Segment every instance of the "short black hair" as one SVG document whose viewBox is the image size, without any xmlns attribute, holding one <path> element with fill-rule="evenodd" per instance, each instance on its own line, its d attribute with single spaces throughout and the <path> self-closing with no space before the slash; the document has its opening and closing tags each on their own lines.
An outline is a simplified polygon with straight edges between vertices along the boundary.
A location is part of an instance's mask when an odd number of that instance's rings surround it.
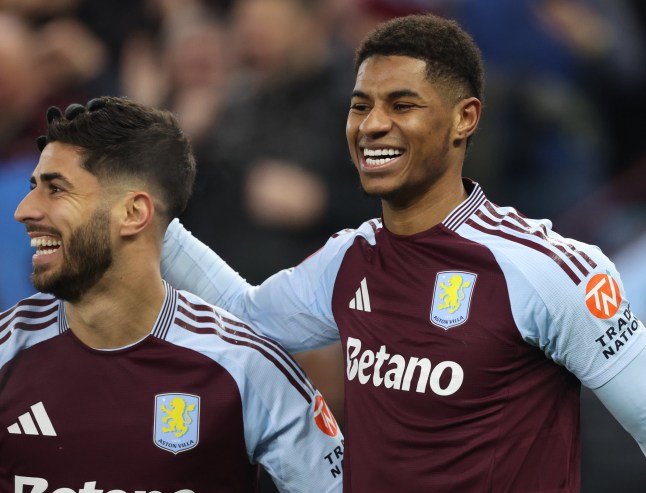
<svg viewBox="0 0 646 493">
<path fill-rule="evenodd" d="M 53 106 L 47 112 L 47 134 L 38 138 L 37 143 L 41 152 L 47 143 L 56 141 L 81 148 L 82 166 L 100 180 L 107 180 L 123 178 L 133 178 L 151 186 L 161 203 L 162 210 L 158 211 L 169 221 L 183 212 L 190 197 L 196 173 L 196 162 L 189 142 L 174 115 L 168 111 L 136 103 L 127 98 L 106 96 L 90 100 L 86 105 L 72 104 L 64 112 Z"/>
<path fill-rule="evenodd" d="M 455 21 L 431 14 L 413 15 L 394 18 L 379 25 L 364 38 L 355 54 L 355 74 L 366 59 L 373 56 L 405 56 L 425 61 L 429 80 L 446 84 L 460 98 L 475 97 L 482 101 L 484 97 L 484 70 L 481 52 L 469 34 L 464 31 Z"/>
</svg>

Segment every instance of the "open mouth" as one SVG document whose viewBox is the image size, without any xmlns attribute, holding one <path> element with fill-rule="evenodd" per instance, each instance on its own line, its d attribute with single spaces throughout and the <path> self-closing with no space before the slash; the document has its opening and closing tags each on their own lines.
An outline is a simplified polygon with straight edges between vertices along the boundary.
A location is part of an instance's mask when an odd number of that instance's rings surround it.
<svg viewBox="0 0 646 493">
<path fill-rule="evenodd" d="M 364 147 L 363 151 L 364 161 L 367 167 L 378 167 L 386 165 L 403 154 L 403 151 L 393 148 L 369 149 Z"/>
<path fill-rule="evenodd" d="M 61 247 L 62 243 L 60 240 L 55 239 L 51 237 L 38 237 L 31 239 L 31 246 L 36 248 L 35 256 L 49 255 L 57 251 Z"/>
</svg>

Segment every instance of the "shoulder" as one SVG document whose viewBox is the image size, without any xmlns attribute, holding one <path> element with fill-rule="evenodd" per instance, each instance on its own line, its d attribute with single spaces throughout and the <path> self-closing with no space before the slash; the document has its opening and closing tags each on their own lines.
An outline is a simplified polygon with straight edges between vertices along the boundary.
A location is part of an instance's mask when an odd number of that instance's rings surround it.
<svg viewBox="0 0 646 493">
<path fill-rule="evenodd" d="M 382 220 L 374 218 L 364 222 L 357 228 L 350 228 L 341 230 L 333 234 L 328 240 L 322 248 L 310 257 L 329 262 L 344 256 L 348 249 L 358 240 L 360 240 L 370 245 L 375 245 L 377 241 L 378 231 L 382 229 Z"/>
<path fill-rule="evenodd" d="M 557 286 L 579 286 L 595 271 L 603 271 L 612 264 L 598 247 L 562 236 L 553 230 L 551 221 L 544 219 L 536 219 L 526 218 L 512 207 L 499 207 L 486 200 L 464 223 L 456 232 L 488 248 L 508 273 L 514 273 L 529 283 L 552 290 Z"/>
<path fill-rule="evenodd" d="M 510 207 L 500 207 L 485 201 L 456 232 L 461 235 L 489 250 L 503 275 L 516 320 L 524 335 L 531 334 L 531 339 L 535 338 L 534 328 L 552 326 L 564 331 L 573 324 L 592 326 L 595 321 L 591 319 L 588 294 L 599 289 L 594 287 L 600 282 L 608 283 L 607 275 L 614 280 L 612 286 L 605 286 L 604 292 L 618 286 L 615 304 L 619 305 L 619 291 L 623 291 L 619 275 L 613 264 L 599 248 L 573 239 L 564 237 L 554 231 L 550 220 L 526 218 Z"/>
<path fill-rule="evenodd" d="M 323 246 L 294 268 L 286 269 L 287 276 L 279 276 L 282 282 L 287 280 L 294 285 L 299 293 L 314 291 L 322 285 L 328 286 L 334 283 L 335 276 L 348 250 L 359 241 L 369 245 L 375 245 L 377 240 L 377 232 L 383 227 L 380 219 L 372 219 L 363 223 L 357 228 L 347 228 L 334 233 Z"/>
<path fill-rule="evenodd" d="M 167 340 L 203 354 L 227 370 L 241 386 L 250 383 L 257 389 L 264 387 L 279 388 L 286 386 L 310 401 L 315 393 L 314 389 L 301 368 L 287 351 L 273 339 L 263 336 L 248 323 L 219 307 L 209 304 L 197 296 L 185 291 L 177 291 L 178 296 L 174 335 L 170 335 Z"/>
<path fill-rule="evenodd" d="M 30 297 L 22 300 L 12 307 L 0 314 L 0 366 L 4 365 L 10 359 L 21 351 L 38 343 L 56 336 L 64 330 L 59 322 L 62 318 L 63 303 L 52 295 L 38 293 Z"/>
<path fill-rule="evenodd" d="M 54 323 L 58 321 L 59 310 L 61 307 L 61 301 L 51 295 L 38 293 L 30 297 L 22 300 L 6 311 L 0 313 L 0 334 L 4 334 L 8 330 L 12 330 L 19 329 L 36 331 Z"/>
</svg>

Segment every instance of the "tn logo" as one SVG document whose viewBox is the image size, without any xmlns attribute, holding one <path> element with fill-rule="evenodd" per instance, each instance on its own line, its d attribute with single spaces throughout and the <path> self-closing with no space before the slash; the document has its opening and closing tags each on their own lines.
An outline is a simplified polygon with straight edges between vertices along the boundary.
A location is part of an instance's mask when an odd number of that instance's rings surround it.
<svg viewBox="0 0 646 493">
<path fill-rule="evenodd" d="M 586 288 L 586 304 L 589 310 L 596 318 L 607 319 L 615 315 L 619 307 L 622 300 L 617 282 L 609 274 L 596 274 L 589 281 Z"/>
<path fill-rule="evenodd" d="M 436 307 L 439 309 L 448 309 L 448 313 L 452 314 L 460 308 L 461 304 L 465 297 L 464 290 L 472 285 L 470 281 L 463 281 L 463 277 L 459 274 L 455 274 L 448 279 L 448 283 L 440 282 L 439 285 L 441 291 L 438 297 L 443 302 Z"/>
<path fill-rule="evenodd" d="M 326 434 L 333 437 L 337 435 L 338 431 L 338 425 L 334 417 L 328 407 L 323 397 L 320 394 L 316 396 L 314 418 L 318 428 Z"/>
<path fill-rule="evenodd" d="M 195 411 L 195 405 L 191 404 L 187 405 L 184 399 L 180 397 L 174 397 L 171 401 L 168 406 L 161 404 L 160 411 L 165 414 L 161 420 L 166 426 L 162 427 L 162 432 L 166 433 L 175 432 L 175 437 L 180 437 L 187 433 L 189 426 L 192 422 L 192 418 L 190 413 Z"/>
</svg>

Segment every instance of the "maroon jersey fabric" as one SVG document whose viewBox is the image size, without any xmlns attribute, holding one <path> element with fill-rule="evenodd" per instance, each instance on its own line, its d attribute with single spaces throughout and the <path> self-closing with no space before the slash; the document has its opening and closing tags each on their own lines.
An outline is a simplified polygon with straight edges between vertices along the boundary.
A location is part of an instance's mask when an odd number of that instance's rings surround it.
<svg viewBox="0 0 646 493">
<path fill-rule="evenodd" d="M 221 309 L 208 305 L 189 293 L 178 292 L 167 286 L 167 295 L 151 334 L 133 345 L 116 350 L 95 350 L 82 343 L 68 326 L 64 303 L 49 295 L 37 294 L 0 315 L 0 493 L 249 493 L 257 490 L 257 462 L 267 469 L 280 491 L 306 493 L 313 491 L 330 493 L 342 491 L 343 438 L 323 399 L 298 366 L 278 344 L 255 333 L 250 327 Z"/>
<path fill-rule="evenodd" d="M 244 442 L 240 392 L 231 376 L 209 358 L 151 336 L 131 348 L 111 352 L 95 351 L 85 346 L 69 331 L 25 350 L 0 372 L 0 423 L 12 423 L 25 413 L 35 414 L 31 407 L 36 401 L 42 402 L 47 415 L 55 426 L 56 436 L 1 433 L 0 492 L 14 492 L 14 474 L 17 470 L 25 477 L 42 479 L 48 483 L 47 493 L 65 487 L 75 492 L 87 483 L 95 483 L 97 490 L 108 491 L 174 493 L 185 489 L 198 492 L 254 492 L 255 467 L 249 463 Z M 201 413 L 217 418 L 201 421 L 200 446 L 175 454 L 153 445 L 154 396 L 171 391 L 201 395 Z M 45 483 L 30 478 L 25 485 Z M 84 477 L 79 483 L 79 471 L 83 471 Z M 32 493 L 26 486 L 23 493 Z"/>
<path fill-rule="evenodd" d="M 224 262 L 179 227 L 168 236 L 165 275 L 184 289 L 193 289 L 253 324 L 262 332 L 292 351 L 311 349 L 340 338 L 345 358 L 345 435 L 348 439 L 344 465 L 344 491 L 354 493 L 427 492 L 439 493 L 578 493 L 580 489 L 579 399 L 580 383 L 595 390 L 615 379 L 646 347 L 643 325 L 634 317 L 614 265 L 598 248 L 562 237 L 552 230 L 550 221 L 525 218 L 512 208 L 490 204 L 477 184 L 464 180 L 469 197 L 436 226 L 418 234 L 404 237 L 392 234 L 377 220 L 366 221 L 357 230 L 344 230 L 333 236 L 321 249 L 294 268 L 278 272 L 257 287 L 250 286 Z M 628 405 L 622 399 L 614 410 Z M 629 420 L 639 422 L 635 411 Z"/>
<path fill-rule="evenodd" d="M 468 492 L 535 492 L 566 493 L 579 491 L 579 380 L 547 358 L 543 352 L 523 341 L 511 313 L 505 278 L 489 249 L 461 237 L 442 226 L 411 237 L 399 237 L 380 227 L 373 246 L 359 235 L 344 256 L 334 287 L 332 307 L 347 357 L 346 369 L 349 373 L 345 388 L 346 455 L 345 492 L 393 492 L 407 484 L 406 470 L 414 477 L 415 491 Z M 471 302 L 467 321 L 447 330 L 430 323 L 434 282 L 439 271 L 477 272 L 478 294 Z M 348 304 L 364 278 L 369 289 L 370 310 L 348 310 Z M 381 447 L 375 447 L 374 434 L 380 435 Z M 396 374 L 405 375 L 399 385 Z"/>
</svg>

